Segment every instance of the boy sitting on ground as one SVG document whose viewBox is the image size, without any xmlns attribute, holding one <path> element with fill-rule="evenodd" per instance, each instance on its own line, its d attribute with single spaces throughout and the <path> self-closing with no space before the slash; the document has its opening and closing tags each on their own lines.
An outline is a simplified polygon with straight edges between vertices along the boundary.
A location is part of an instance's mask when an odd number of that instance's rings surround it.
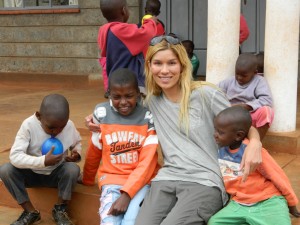
<svg viewBox="0 0 300 225">
<path fill-rule="evenodd" d="M 239 106 L 234 106 L 221 111 L 214 120 L 215 131 L 214 136 L 217 143 L 220 147 L 219 152 L 219 163 L 223 177 L 226 191 L 231 197 L 229 204 L 209 219 L 209 225 L 229 225 L 252 224 L 261 225 L 270 224 L 291 225 L 291 220 L 289 214 L 290 213 L 296 217 L 300 217 L 300 214 L 296 207 L 298 200 L 285 173 L 264 148 L 262 151 L 262 163 L 254 172 L 250 174 L 245 182 L 242 182 L 243 173 L 239 170 L 241 161 L 246 147 L 249 142 L 246 138 L 251 124 L 251 117 L 248 110 Z"/>
<path fill-rule="evenodd" d="M 73 225 L 67 213 L 67 203 L 71 199 L 72 191 L 75 185 L 80 172 L 80 168 L 75 162 L 80 161 L 81 143 L 81 138 L 73 123 L 69 118 L 69 104 L 64 96 L 57 94 L 52 94 L 45 97 L 41 103 L 40 110 L 28 118 L 24 120 L 17 134 L 13 145 L 10 152 L 10 162 L 0 167 L 0 177 L 8 190 L 12 196 L 24 210 L 20 217 L 10 225 L 31 225 L 41 220 L 40 212 L 33 206 L 29 198 L 26 188 L 37 187 L 49 187 L 58 189 L 58 201 L 52 210 L 52 215 L 57 225 Z M 54 155 L 54 145 L 46 155 L 42 155 L 41 149 L 44 142 L 51 137 L 54 137 L 61 141 L 63 146 L 63 153 Z M 67 155 L 70 149 L 71 154 Z"/>
</svg>

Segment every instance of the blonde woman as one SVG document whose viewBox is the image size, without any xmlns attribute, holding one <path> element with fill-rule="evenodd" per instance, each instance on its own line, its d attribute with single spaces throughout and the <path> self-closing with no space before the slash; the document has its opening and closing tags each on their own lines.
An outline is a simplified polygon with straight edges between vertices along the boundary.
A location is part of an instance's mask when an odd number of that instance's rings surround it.
<svg viewBox="0 0 300 225">
<path fill-rule="evenodd" d="M 146 85 L 147 91 L 146 103 L 153 115 L 155 125 L 164 158 L 164 165 L 152 181 L 150 191 L 146 196 L 136 221 L 136 225 L 162 225 L 206 224 L 209 218 L 226 204 L 227 198 L 217 159 L 217 146 L 213 137 L 214 130 L 213 119 L 219 112 L 231 105 L 223 93 L 213 85 L 205 82 L 192 81 L 192 67 L 185 49 L 178 39 L 170 36 L 159 36 L 152 39 L 145 60 Z M 251 128 L 249 136 L 251 144 L 246 151 L 246 155 L 241 165 L 244 172 L 243 181 L 247 176 L 261 161 L 261 145 L 258 134 L 255 128 Z"/>
</svg>

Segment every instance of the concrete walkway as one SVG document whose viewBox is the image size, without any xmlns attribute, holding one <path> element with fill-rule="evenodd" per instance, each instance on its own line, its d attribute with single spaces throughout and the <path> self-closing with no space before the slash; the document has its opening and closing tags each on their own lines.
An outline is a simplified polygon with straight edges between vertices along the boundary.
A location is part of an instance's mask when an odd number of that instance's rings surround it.
<svg viewBox="0 0 300 225">
<path fill-rule="evenodd" d="M 23 120 L 34 113 L 39 107 L 42 98 L 50 93 L 56 93 L 63 94 L 69 100 L 71 111 L 70 118 L 75 124 L 83 137 L 83 149 L 85 150 L 87 144 L 88 132 L 84 125 L 84 117 L 92 112 L 97 103 L 105 101 L 103 97 L 104 92 L 101 81 L 91 85 L 83 79 L 78 82 L 75 82 L 67 77 L 61 80 L 47 82 L 47 80 L 31 79 L 17 79 L 13 81 L 9 79 L 1 80 L 1 73 L 0 75 L 0 160 L 0 164 L 8 161 L 8 156 L 9 150 L 13 142 L 20 125 Z M 300 168 L 300 160 L 298 156 L 294 154 L 279 153 L 271 152 L 276 161 L 281 165 L 288 176 L 298 196 L 300 197 L 300 178 L 299 174 Z M 0 225 L 6 225 L 15 220 L 21 211 L 19 208 L 12 208 L 0 206 Z M 53 223 L 50 215 L 43 215 L 43 221 L 41 224 L 49 225 Z M 300 225 L 300 219 L 292 218 L 293 225 Z M 300 203 L 297 208 L 300 209 Z M 0 199 L 2 194 L 1 192 Z M 86 225 L 88 224 L 79 224 Z"/>
</svg>

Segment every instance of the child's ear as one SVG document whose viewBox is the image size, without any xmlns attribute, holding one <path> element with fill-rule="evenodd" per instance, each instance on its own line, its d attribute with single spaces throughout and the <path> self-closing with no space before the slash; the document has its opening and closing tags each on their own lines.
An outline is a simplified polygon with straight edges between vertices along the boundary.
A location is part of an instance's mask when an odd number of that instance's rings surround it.
<svg viewBox="0 0 300 225">
<path fill-rule="evenodd" d="M 35 115 L 36 115 L 37 118 L 40 122 L 41 118 L 41 115 L 39 111 L 36 111 Z"/>
<path fill-rule="evenodd" d="M 127 11 L 126 6 L 123 6 L 122 10 L 122 14 L 125 15 L 127 14 Z"/>
<path fill-rule="evenodd" d="M 236 133 L 236 141 L 242 141 L 246 136 L 246 135 L 245 131 L 241 130 L 238 130 Z"/>
</svg>

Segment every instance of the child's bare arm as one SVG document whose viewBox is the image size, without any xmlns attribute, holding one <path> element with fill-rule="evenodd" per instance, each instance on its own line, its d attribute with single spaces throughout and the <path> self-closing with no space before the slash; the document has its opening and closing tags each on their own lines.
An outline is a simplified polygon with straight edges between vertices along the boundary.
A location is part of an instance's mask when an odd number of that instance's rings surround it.
<svg viewBox="0 0 300 225">
<path fill-rule="evenodd" d="M 300 213 L 297 208 L 296 206 L 289 206 L 289 213 L 296 217 L 300 217 Z"/>
</svg>

